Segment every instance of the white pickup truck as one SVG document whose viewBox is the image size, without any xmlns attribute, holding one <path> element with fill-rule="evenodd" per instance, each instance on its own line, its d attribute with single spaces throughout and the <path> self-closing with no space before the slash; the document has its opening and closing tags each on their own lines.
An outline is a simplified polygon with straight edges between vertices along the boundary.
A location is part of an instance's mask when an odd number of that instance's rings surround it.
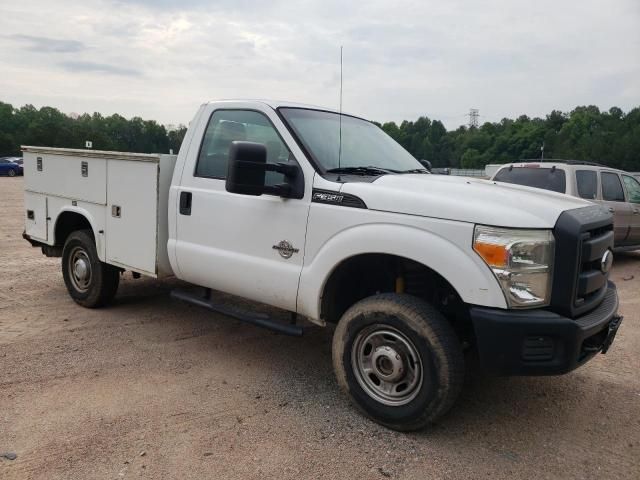
<svg viewBox="0 0 640 480">
<path fill-rule="evenodd" d="M 190 124 L 178 156 L 25 147 L 25 239 L 49 256 L 61 256 L 63 277 L 71 298 L 84 307 L 104 306 L 115 297 L 120 275 L 126 270 L 158 278 L 172 275 L 201 288 L 174 292 L 174 297 L 285 333 L 300 335 L 303 327 L 213 303 L 210 294 L 212 288 L 283 309 L 318 325 L 334 324 L 333 361 L 338 381 L 360 410 L 379 423 L 401 431 L 421 428 L 444 414 L 455 402 L 463 383 L 465 349 L 477 354 L 485 369 L 503 375 L 541 375 L 566 373 L 609 348 L 621 321 L 616 288 L 608 279 L 612 261 L 613 222 L 606 208 L 560 194 L 480 180 L 433 175 L 374 124 L 357 117 L 314 107 L 267 101 L 217 101 L 202 105 Z"/>
</svg>

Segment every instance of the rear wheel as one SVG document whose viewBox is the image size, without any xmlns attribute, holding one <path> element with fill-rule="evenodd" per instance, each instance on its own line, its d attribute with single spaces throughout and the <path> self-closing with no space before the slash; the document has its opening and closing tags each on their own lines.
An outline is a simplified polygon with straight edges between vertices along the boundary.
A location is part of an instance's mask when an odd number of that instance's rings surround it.
<svg viewBox="0 0 640 480">
<path fill-rule="evenodd" d="M 90 230 L 79 230 L 69 235 L 63 249 L 62 262 L 62 269 L 64 281 L 70 295 L 76 303 L 89 308 L 93 308 L 105 305 L 111 301 L 115 295 L 119 284 L 119 270 L 111 265 L 101 262 L 98 257 L 93 236 Z"/>
<path fill-rule="evenodd" d="M 16 174 L 16 173 L 14 169 L 10 169 L 8 170 L 8 174 L 10 177 L 14 177 Z"/>
<path fill-rule="evenodd" d="M 375 421 L 395 430 L 416 430 L 424 427 L 444 414 L 454 403 L 461 389 L 464 372 L 464 362 L 461 347 L 453 329 L 440 313 L 424 301 L 408 295 L 382 294 L 362 300 L 349 309 L 343 316 L 336 329 L 333 342 L 333 362 L 338 381 L 356 406 L 366 415 Z"/>
</svg>

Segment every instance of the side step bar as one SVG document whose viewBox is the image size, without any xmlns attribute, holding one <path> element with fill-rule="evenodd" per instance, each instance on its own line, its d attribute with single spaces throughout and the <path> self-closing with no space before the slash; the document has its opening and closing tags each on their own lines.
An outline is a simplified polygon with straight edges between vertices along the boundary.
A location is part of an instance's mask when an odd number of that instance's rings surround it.
<svg viewBox="0 0 640 480">
<path fill-rule="evenodd" d="M 176 289 L 171 291 L 171 297 L 224 315 L 232 317 L 241 321 L 265 328 L 284 334 L 294 336 L 302 336 L 304 331 L 302 326 L 291 324 L 286 324 L 271 319 L 267 314 L 256 312 L 249 312 L 234 307 L 213 302 L 210 298 L 210 289 L 206 289 L 206 295 L 205 297 L 183 290 Z"/>
</svg>

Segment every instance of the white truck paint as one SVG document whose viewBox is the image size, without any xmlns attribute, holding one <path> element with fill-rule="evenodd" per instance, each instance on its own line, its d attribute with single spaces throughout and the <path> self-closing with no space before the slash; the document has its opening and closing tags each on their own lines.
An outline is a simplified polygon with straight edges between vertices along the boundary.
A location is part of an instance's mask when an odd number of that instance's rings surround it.
<svg viewBox="0 0 640 480">
<path fill-rule="evenodd" d="M 334 341 L 334 364 L 339 381 L 366 415 L 387 426 L 403 430 L 422 427 L 444 413 L 452 404 L 462 383 L 462 345 L 478 348 L 483 366 L 502 374 L 551 374 L 569 371 L 610 346 L 620 321 L 614 285 L 608 282 L 613 236 L 611 215 L 600 207 L 564 195 L 483 180 L 432 175 L 376 127 L 361 119 L 329 110 L 280 102 L 233 100 L 202 104 L 191 123 L 177 156 L 25 147 L 25 238 L 49 255 L 63 257 L 62 267 L 69 292 L 78 303 L 91 307 L 106 303 L 115 293 L 118 272 L 127 270 L 158 278 L 172 275 L 198 286 L 223 291 L 290 311 L 320 325 L 338 323 Z M 179 297 L 210 308 L 208 297 Z"/>
<path fill-rule="evenodd" d="M 176 156 L 33 147 L 23 147 L 25 171 L 25 232 L 34 240 L 53 247 L 56 243 L 55 231 L 62 214 L 67 212 L 80 214 L 88 220 L 94 232 L 98 255 L 101 261 L 142 274 L 160 278 L 173 275 L 167 253 L 168 193 Z M 116 208 L 120 208 L 120 214 L 116 216 Z"/>
</svg>

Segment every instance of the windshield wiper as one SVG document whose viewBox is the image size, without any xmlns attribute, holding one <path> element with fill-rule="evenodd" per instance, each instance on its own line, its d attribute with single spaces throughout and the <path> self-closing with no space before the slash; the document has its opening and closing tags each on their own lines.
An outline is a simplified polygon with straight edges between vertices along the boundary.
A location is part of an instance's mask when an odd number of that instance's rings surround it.
<svg viewBox="0 0 640 480">
<path fill-rule="evenodd" d="M 406 174 L 421 173 L 426 174 L 430 173 L 427 169 L 423 168 L 418 168 L 414 169 L 404 170 L 397 173 Z"/>
<path fill-rule="evenodd" d="M 387 169 L 373 166 L 358 166 L 356 167 L 341 167 L 329 169 L 328 168 L 327 173 L 348 174 L 373 175 L 380 175 L 392 173 L 400 173 L 396 170 Z"/>
</svg>

